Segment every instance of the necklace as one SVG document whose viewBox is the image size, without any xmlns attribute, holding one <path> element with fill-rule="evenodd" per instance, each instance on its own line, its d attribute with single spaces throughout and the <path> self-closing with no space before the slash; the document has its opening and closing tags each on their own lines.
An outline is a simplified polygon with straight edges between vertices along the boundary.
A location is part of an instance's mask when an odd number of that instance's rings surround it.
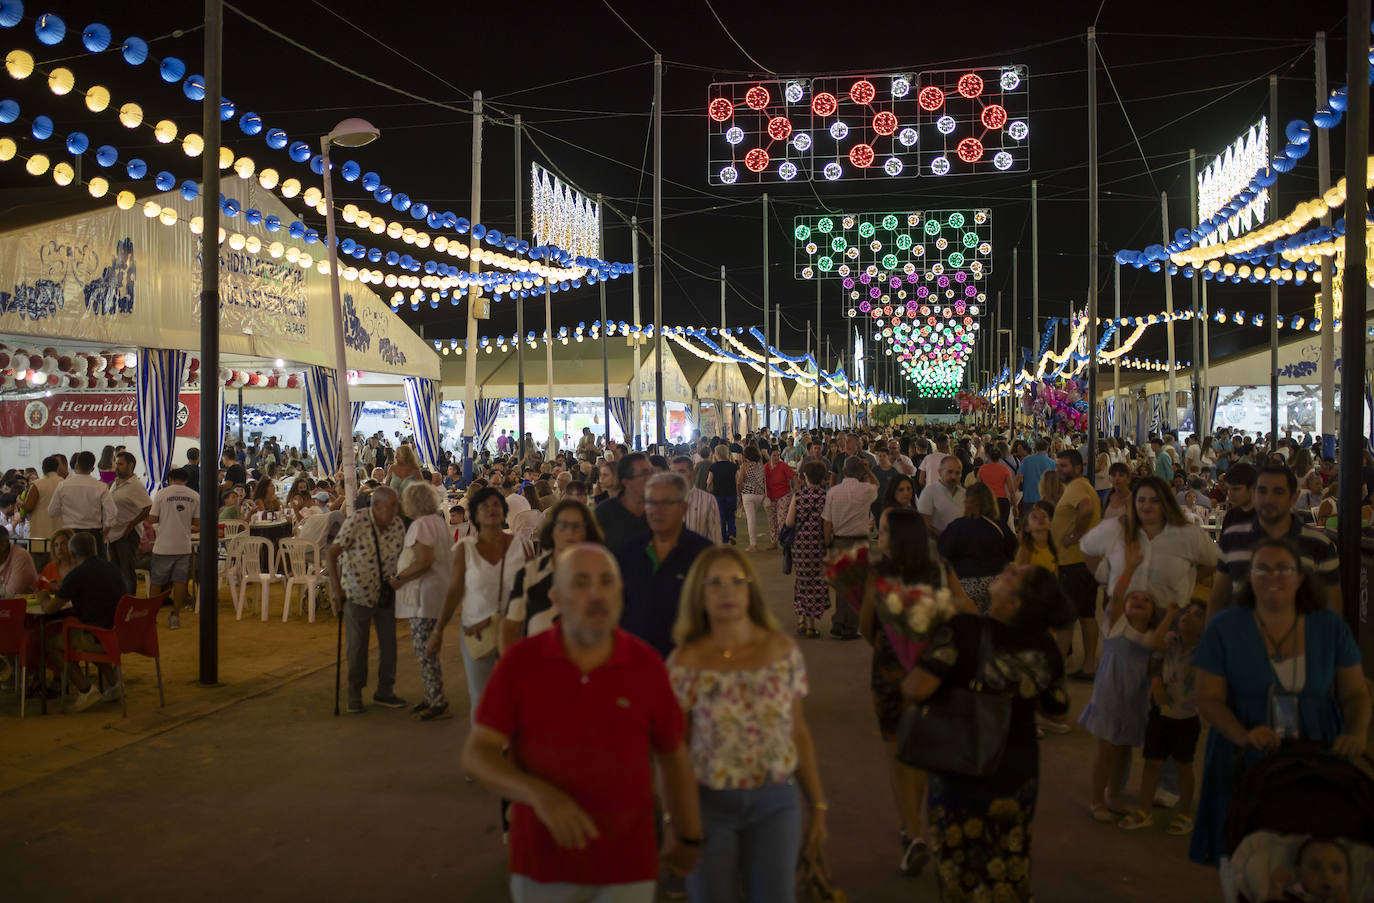
<svg viewBox="0 0 1374 903">
<path fill-rule="evenodd" d="M 1266 641 L 1272 646 L 1274 651 L 1270 655 L 1271 661 L 1278 664 L 1282 659 L 1281 648 L 1294 632 L 1298 623 L 1296 613 L 1292 623 L 1286 632 L 1276 642 L 1272 637 L 1263 621 L 1256 611 L 1255 618 Z"/>
</svg>

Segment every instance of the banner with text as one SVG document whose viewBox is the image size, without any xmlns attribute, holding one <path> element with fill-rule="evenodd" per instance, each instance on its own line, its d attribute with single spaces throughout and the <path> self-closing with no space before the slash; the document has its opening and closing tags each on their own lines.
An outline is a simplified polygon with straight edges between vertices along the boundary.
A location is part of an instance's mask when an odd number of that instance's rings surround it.
<svg viewBox="0 0 1374 903">
<path fill-rule="evenodd" d="M 139 434 L 135 393 L 131 390 L 122 392 L 69 392 L 25 400 L 0 400 L 0 434 L 11 437 L 41 436 L 64 437 L 135 436 Z M 178 436 L 191 438 L 199 436 L 199 393 L 183 391 L 179 398 L 176 420 Z"/>
</svg>

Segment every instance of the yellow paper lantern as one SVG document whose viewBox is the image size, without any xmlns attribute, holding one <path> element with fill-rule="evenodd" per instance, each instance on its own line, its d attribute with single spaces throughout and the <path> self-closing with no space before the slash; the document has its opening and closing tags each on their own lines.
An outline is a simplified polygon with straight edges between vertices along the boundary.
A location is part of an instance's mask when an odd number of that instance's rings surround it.
<svg viewBox="0 0 1374 903">
<path fill-rule="evenodd" d="M 371 219 L 368 227 L 372 233 L 380 235 L 387 231 L 387 225 L 384 219 L 380 216 L 376 216 Z"/>
<path fill-rule="evenodd" d="M 203 233 L 203 220 L 201 216 L 193 216 L 188 222 L 188 227 L 193 234 L 200 235 Z"/>
<path fill-rule="evenodd" d="M 387 224 L 385 231 L 388 237 L 394 239 L 399 239 L 403 233 L 403 226 L 398 222 L 393 221 Z"/>
<path fill-rule="evenodd" d="M 182 143 L 182 147 L 186 156 L 194 158 L 200 156 L 204 150 L 204 140 L 202 136 L 196 133 L 187 133 L 183 138 Z"/>
<path fill-rule="evenodd" d="M 304 191 L 302 197 L 307 206 L 314 208 L 319 204 L 323 196 L 320 189 L 312 186 Z"/>
<path fill-rule="evenodd" d="M 96 176 L 90 179 L 88 183 L 88 190 L 91 196 L 95 198 L 100 198 L 106 195 L 109 189 L 109 183 L 104 177 Z"/>
<path fill-rule="evenodd" d="M 179 216 L 178 211 L 172 206 L 163 207 L 159 215 L 159 220 L 163 225 L 172 226 L 178 222 Z"/>
<path fill-rule="evenodd" d="M 50 90 L 57 96 L 64 96 L 73 90 L 75 83 L 75 76 L 70 70 L 63 67 L 57 67 L 50 72 L 48 82 Z"/>
<path fill-rule="evenodd" d="M 245 156 L 237 159 L 234 164 L 234 169 L 237 175 L 242 179 L 248 179 L 254 174 L 255 168 L 255 162 L 250 158 Z"/>
<path fill-rule="evenodd" d="M 132 129 L 136 128 L 142 124 L 143 120 L 143 110 L 137 103 L 129 102 L 122 105 L 119 112 L 119 118 L 122 125 L 127 128 Z"/>
<path fill-rule="evenodd" d="M 143 205 L 143 213 L 145 217 L 150 219 L 157 218 L 161 212 L 161 206 L 158 202 L 150 200 Z"/>
<path fill-rule="evenodd" d="M 258 172 L 258 179 L 259 183 L 264 189 L 271 190 L 277 186 L 279 182 L 279 173 L 274 169 L 269 167 Z"/>
<path fill-rule="evenodd" d="M 294 198 L 301 190 L 301 183 L 296 178 L 289 178 L 281 184 L 280 193 L 282 197 L 287 199 Z"/>
<path fill-rule="evenodd" d="M 274 258 L 281 258 L 286 248 L 281 242 L 277 241 L 272 241 L 268 247 L 269 255 Z"/>
<path fill-rule="evenodd" d="M 87 90 L 85 96 L 85 102 L 88 109 L 94 113 L 99 113 L 108 108 L 111 99 L 109 91 L 104 86 L 96 85 Z"/>
<path fill-rule="evenodd" d="M 34 59 L 27 51 L 15 49 L 6 56 L 6 71 L 17 80 L 21 80 L 31 75 L 34 69 Z"/>
<path fill-rule="evenodd" d="M 231 249 L 238 251 L 243 250 L 246 244 L 245 236 L 236 232 L 229 235 L 228 239 L 228 243 Z"/>
<path fill-rule="evenodd" d="M 355 204 L 349 203 L 342 210 L 341 215 L 344 221 L 348 223 L 356 223 L 359 210 Z"/>
<path fill-rule="evenodd" d="M 116 204 L 119 209 L 126 211 L 132 209 L 137 200 L 135 196 L 131 191 L 123 190 L 118 193 L 116 200 Z"/>
<path fill-rule="evenodd" d="M 26 163 L 26 171 L 30 174 L 36 176 L 42 175 L 47 172 L 50 164 L 49 160 L 44 154 L 35 154 L 30 157 Z"/>
<path fill-rule="evenodd" d="M 220 147 L 218 165 L 221 170 L 230 168 L 234 164 L 235 156 L 232 150 L 226 147 Z"/>
<path fill-rule="evenodd" d="M 246 237 L 245 246 L 248 251 L 253 254 L 258 254 L 262 248 L 262 242 L 260 238 L 253 235 Z"/>
<path fill-rule="evenodd" d="M 65 187 L 71 184 L 75 177 L 74 169 L 69 163 L 63 162 L 59 162 L 53 169 L 53 179 L 57 185 Z"/>
<path fill-rule="evenodd" d="M 7 162 L 13 158 L 17 151 L 17 145 L 11 138 L 0 138 L 0 162 Z"/>
</svg>

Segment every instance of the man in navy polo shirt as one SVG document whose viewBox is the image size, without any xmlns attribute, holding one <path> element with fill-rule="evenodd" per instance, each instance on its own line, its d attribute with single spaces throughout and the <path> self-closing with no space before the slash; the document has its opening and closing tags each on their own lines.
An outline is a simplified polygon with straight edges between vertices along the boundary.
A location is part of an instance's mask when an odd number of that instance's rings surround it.
<svg viewBox="0 0 1374 903">
<path fill-rule="evenodd" d="M 624 581 L 624 613 L 620 623 L 623 629 L 645 641 L 666 658 L 673 648 L 672 631 L 686 574 L 700 552 L 712 545 L 710 540 L 685 528 L 687 485 L 684 478 L 674 473 L 659 473 L 650 478 L 645 489 L 646 516 L 651 530 L 632 537 L 616 549 L 616 556 Z"/>
<path fill-rule="evenodd" d="M 704 840 L 696 782 L 685 742 L 685 721 L 661 660 L 645 643 L 615 627 L 623 605 L 617 564 L 603 546 L 587 544 L 570 549 L 557 562 L 550 597 L 560 614 L 558 627 L 510 647 L 497 664 L 478 707 L 461 762 L 469 774 L 512 802 L 509 846 L 512 898 L 517 903 L 593 900 L 609 903 L 653 903 L 659 867 L 655 836 L 653 761 L 658 765 L 673 826 L 679 832 L 665 856 L 670 871 L 684 876 L 695 867 Z"/>
</svg>

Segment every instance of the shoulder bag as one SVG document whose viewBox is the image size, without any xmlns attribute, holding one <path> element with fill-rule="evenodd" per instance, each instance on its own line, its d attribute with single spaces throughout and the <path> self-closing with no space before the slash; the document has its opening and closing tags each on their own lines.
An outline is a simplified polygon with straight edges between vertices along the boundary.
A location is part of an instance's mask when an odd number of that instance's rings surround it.
<svg viewBox="0 0 1374 903">
<path fill-rule="evenodd" d="M 378 530 L 375 521 L 369 511 L 369 519 L 372 529 L 374 540 L 374 548 L 376 552 L 378 574 L 380 586 L 377 603 L 378 609 L 389 610 L 395 609 L 396 591 L 390 584 L 384 573 L 380 550 Z"/>
<path fill-rule="evenodd" d="M 980 624 L 980 645 L 979 660 L 967 687 L 943 687 L 927 701 L 906 708 L 902 713 L 898 727 L 898 759 L 911 767 L 942 774 L 970 777 L 987 777 L 999 769 L 1006 746 L 1011 722 L 1013 698 L 1010 694 L 985 692 L 980 677 L 982 663 L 992 655 L 990 632 L 984 619 Z"/>
<path fill-rule="evenodd" d="M 480 628 L 477 633 L 471 634 L 464 630 L 463 639 L 469 657 L 476 661 L 491 655 L 497 651 L 497 638 L 499 611 L 501 607 L 500 600 L 504 592 L 504 569 L 510 546 L 502 554 L 496 591 L 498 599 L 498 614 L 487 618 L 479 625 L 473 625 Z M 480 558 L 480 553 L 476 547 L 476 539 L 472 542 L 474 554 Z M 512 543 L 517 541 L 512 537 Z"/>
</svg>

